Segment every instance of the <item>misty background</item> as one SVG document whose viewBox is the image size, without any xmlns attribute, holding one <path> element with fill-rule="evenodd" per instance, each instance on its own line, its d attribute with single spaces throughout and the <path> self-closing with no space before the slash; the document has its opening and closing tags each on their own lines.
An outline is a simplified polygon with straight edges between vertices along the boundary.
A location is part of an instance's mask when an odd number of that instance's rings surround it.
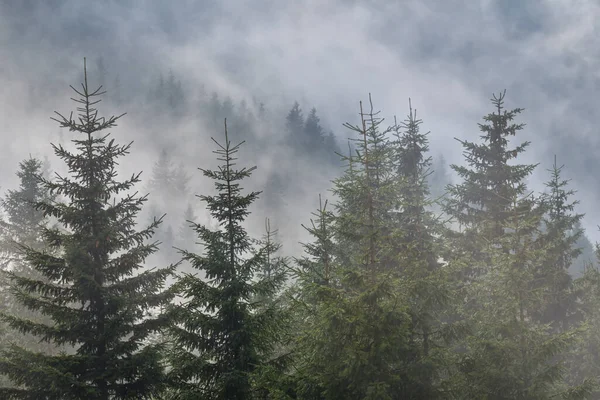
<svg viewBox="0 0 600 400">
<path fill-rule="evenodd" d="M 521 121 L 527 124 L 521 139 L 533 142 L 521 162 L 540 162 L 529 187 L 540 192 L 556 155 L 580 200 L 577 211 L 587 213 L 582 223 L 591 242 L 599 240 L 600 213 L 596 206 L 600 193 L 597 183 L 599 140 L 597 122 L 600 114 L 593 101 L 600 86 L 596 20 L 600 17 L 600 4 L 589 0 L 421 1 L 399 2 L 374 0 L 228 1 L 123 1 L 83 2 L 72 0 L 0 0 L 0 131 L 2 142 L 0 193 L 17 186 L 17 163 L 30 155 L 47 159 L 53 171 L 64 172 L 64 166 L 54 157 L 50 143 L 65 143 L 73 137 L 49 119 L 55 110 L 65 114 L 74 109 L 69 85 L 80 85 L 83 57 L 87 57 L 91 83 L 103 85 L 108 92 L 99 108 L 103 116 L 128 112 L 112 135 L 120 144 L 133 140 L 132 153 L 120 167 L 127 174 L 143 170 L 141 192 L 150 192 L 150 200 L 141 218 L 167 212 L 161 240 L 171 236 L 174 246 L 187 212 L 191 210 L 196 220 L 208 222 L 203 203 L 193 195 L 211 193 L 213 188 L 197 169 L 216 166 L 211 137 L 223 138 L 223 118 L 227 118 L 231 140 L 249 140 L 240 153 L 239 165 L 259 167 L 245 189 L 266 191 L 249 220 L 252 235 L 261 235 L 265 217 L 280 231 L 286 254 L 297 255 L 305 235 L 302 227 L 318 204 L 318 194 L 328 197 L 329 182 L 340 170 L 340 162 L 332 155 L 335 148 L 345 153 L 351 132 L 341 126 L 343 122 L 358 123 L 359 101 L 366 103 L 371 92 L 375 107 L 392 124 L 394 114 L 401 120 L 408 112 L 409 96 L 429 136 L 439 193 L 446 174 L 453 174 L 442 165 L 462 162 L 461 146 L 454 138 L 474 140 L 480 135 L 477 124 L 490 111 L 490 94 L 507 88 L 506 108 L 525 107 Z M 296 100 L 305 120 L 314 106 L 327 152 L 316 150 L 316 143 L 297 141 L 288 118 Z M 153 170 L 162 159 L 186 185 L 181 193 L 153 188 Z"/>
</svg>

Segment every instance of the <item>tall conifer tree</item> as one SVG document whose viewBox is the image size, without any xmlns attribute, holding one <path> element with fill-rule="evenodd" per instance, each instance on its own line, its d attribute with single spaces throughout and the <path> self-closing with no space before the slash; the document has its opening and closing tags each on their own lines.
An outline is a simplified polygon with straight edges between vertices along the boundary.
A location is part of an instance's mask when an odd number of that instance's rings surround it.
<svg viewBox="0 0 600 400">
<path fill-rule="evenodd" d="M 449 185 L 447 202 L 444 209 L 462 229 L 465 235 L 465 245 L 471 243 L 476 248 L 482 238 L 491 243 L 503 234 L 503 223 L 511 216 L 512 198 L 525 195 L 526 187 L 525 180 L 535 169 L 536 165 L 510 165 L 530 144 L 528 141 L 509 149 L 509 139 L 523 129 L 524 124 L 516 124 L 512 122 L 524 109 L 518 108 L 508 111 L 504 109 L 505 91 L 498 96 L 493 95 L 492 102 L 497 111 L 484 116 L 484 124 L 478 124 L 482 134 L 480 143 L 458 140 L 462 144 L 467 166 L 451 165 L 463 183 Z"/>
<path fill-rule="evenodd" d="M 338 287 L 337 279 L 340 275 L 337 270 L 336 260 L 334 256 L 334 230 L 332 225 L 335 217 L 327 208 L 328 202 L 323 201 L 319 195 L 319 208 L 314 213 L 309 226 L 302 225 L 312 238 L 311 242 L 303 243 L 304 255 L 295 260 L 297 267 L 293 269 L 296 285 L 292 286 L 287 293 L 292 300 L 289 311 L 293 313 L 292 324 L 289 331 L 292 337 L 290 341 L 293 345 L 293 368 L 290 379 L 294 382 L 293 392 L 299 399 L 307 399 L 320 398 L 322 389 L 319 383 L 320 377 L 315 375 L 313 368 L 316 360 L 313 358 L 315 346 L 314 335 L 319 335 L 321 320 L 315 317 L 321 310 L 321 306 L 327 302 L 328 287 Z M 318 340 L 328 340 L 320 336 Z"/>
<path fill-rule="evenodd" d="M 301 225 L 315 241 L 308 243 L 303 243 L 304 252 L 304 256 L 296 260 L 299 267 L 297 277 L 306 290 L 314 284 L 328 286 L 333 285 L 334 269 L 333 245 L 334 247 L 332 223 L 333 215 L 327 208 L 328 202 L 322 202 L 321 196 L 319 196 L 319 207 L 317 211 L 312 214 L 316 219 L 311 219 L 311 226 Z"/>
<path fill-rule="evenodd" d="M 569 376 L 571 382 L 575 384 L 588 383 L 593 383 L 590 398 L 594 400 L 600 399 L 600 383 L 598 378 L 600 373 L 600 270 L 596 265 L 589 263 L 583 272 L 582 276 L 574 281 L 575 292 L 577 296 L 577 307 L 579 322 L 583 322 L 583 337 L 578 342 L 574 350 L 569 356 L 570 363 Z M 597 243 L 596 248 L 597 257 L 600 262 L 600 247 Z"/>
<path fill-rule="evenodd" d="M 317 114 L 316 108 L 313 107 L 306 118 L 304 125 L 303 140 L 304 150 L 308 152 L 310 155 L 322 153 L 324 149 L 324 134 L 323 129 L 320 124 L 320 119 Z"/>
<path fill-rule="evenodd" d="M 405 234 L 403 241 L 406 246 L 405 250 L 411 251 L 424 257 L 424 269 L 430 272 L 438 268 L 438 256 L 435 252 L 434 245 L 434 218 L 427 208 L 430 202 L 430 194 L 427 179 L 431 172 L 431 157 L 426 156 L 429 150 L 428 133 L 420 133 L 420 126 L 423 122 L 416 117 L 416 110 L 413 110 L 409 100 L 410 111 L 407 119 L 400 124 L 401 132 L 396 132 L 397 137 L 395 145 L 397 146 L 395 161 L 400 181 L 399 197 L 402 207 L 398 215 L 400 225 Z"/>
<path fill-rule="evenodd" d="M 61 226 L 44 230 L 45 243 L 60 254 L 55 255 L 21 244 L 25 260 L 50 282 L 11 275 L 15 296 L 24 306 L 41 312 L 52 319 L 53 324 L 39 323 L 3 313 L 1 318 L 14 328 L 58 345 L 67 344 L 75 348 L 74 354 L 46 355 L 15 346 L 4 352 L 0 361 L 0 372 L 8 376 L 17 388 L 0 388 L 0 397 L 19 399 L 99 399 L 144 398 L 158 392 L 163 382 L 163 368 L 157 346 L 144 346 L 144 341 L 165 322 L 163 317 L 147 317 L 150 310 L 168 303 L 173 296 L 160 288 L 173 268 L 164 268 L 137 273 L 142 266 L 146 257 L 156 251 L 156 245 L 147 243 L 159 221 L 140 231 L 135 230 L 135 217 L 147 198 L 127 193 L 139 180 L 139 173 L 123 181 L 116 181 L 117 159 L 129 153 L 130 145 L 118 146 L 104 131 L 115 126 L 120 117 L 101 118 L 95 106 L 102 91 L 90 90 L 84 59 L 84 81 L 80 90 L 73 89 L 79 97 L 78 119 L 57 114 L 60 125 L 82 136 L 73 140 L 76 149 L 74 153 L 61 146 L 54 146 L 55 154 L 66 163 L 70 176 L 61 176 L 54 182 L 43 180 L 43 187 L 52 193 L 66 198 L 66 202 L 40 201 L 35 205 L 44 215 L 56 218 Z"/>
<path fill-rule="evenodd" d="M 457 236 L 468 241 L 455 241 L 457 255 L 451 262 L 458 261 L 477 273 L 465 277 L 462 295 L 466 302 L 462 310 L 471 330 L 462 343 L 454 377 L 456 394 L 462 398 L 521 399 L 578 398 L 588 389 L 564 386 L 564 358 L 560 357 L 567 349 L 573 337 L 571 332 L 557 333 L 534 318 L 542 305 L 542 299 L 537 290 L 532 290 L 538 277 L 538 267 L 545 258 L 545 249 L 539 241 L 544 209 L 540 201 L 528 192 L 525 180 L 536 166 L 510 164 L 527 146 L 527 142 L 511 150 L 508 149 L 509 137 L 515 135 L 524 125 L 510 123 L 521 110 L 503 111 L 504 92 L 492 100 L 497 112 L 484 117 L 492 125 L 481 125 L 483 144 L 461 142 L 465 148 L 465 157 L 472 168 L 453 166 L 463 179 L 463 183 L 450 186 L 451 197 L 447 209 L 456 220 L 466 226 L 465 234 Z"/>
<path fill-rule="evenodd" d="M 335 204 L 336 220 L 336 236 L 342 251 L 339 255 L 341 264 L 350 265 L 362 258 L 362 269 L 374 274 L 376 270 L 382 271 L 393 267 L 386 265 L 386 259 L 380 250 L 384 247 L 383 241 L 390 236 L 390 213 L 397 205 L 398 180 L 393 167 L 393 147 L 387 136 L 392 132 L 392 128 L 381 129 L 383 121 L 374 110 L 371 102 L 371 112 L 363 112 L 361 101 L 361 125 L 344 124 L 345 127 L 358 134 L 358 138 L 351 139 L 356 148 L 355 153 L 343 158 L 349 164 L 344 174 L 335 180 L 332 191 L 340 200 Z"/>
<path fill-rule="evenodd" d="M 304 118 L 302 110 L 298 102 L 295 102 L 293 105 L 286 118 L 286 127 L 288 131 L 288 134 L 297 139 L 302 133 L 304 126 Z"/>
<path fill-rule="evenodd" d="M 22 277 L 27 277 L 31 279 L 43 279 L 44 277 L 23 260 L 23 254 L 19 251 L 18 244 L 26 245 L 39 251 L 48 250 L 43 238 L 43 230 L 49 221 L 42 211 L 36 209 L 35 205 L 42 201 L 51 201 L 55 198 L 43 184 L 41 179 L 47 172 L 39 159 L 31 158 L 21 161 L 17 174 L 21 184 L 17 190 L 9 190 L 0 203 L 8 220 L 0 222 L 2 237 L 1 246 L 4 252 L 6 264 L 12 273 Z M 17 302 L 9 293 L 7 280 L 3 286 L 3 297 L 2 308 L 14 315 L 48 323 L 49 319 L 38 312 L 33 312 Z M 2 342 L 13 341 L 28 349 L 42 351 L 49 353 L 57 350 L 53 343 L 40 343 L 38 339 L 30 335 L 16 334 L 13 330 L 4 335 Z"/>
<path fill-rule="evenodd" d="M 338 197 L 332 222 L 334 244 L 332 250 L 334 260 L 327 258 L 329 265 L 336 265 L 330 272 L 329 284 L 306 282 L 314 288 L 307 304 L 314 304 L 314 310 L 306 321 L 299 343 L 306 356 L 302 359 L 300 375 L 309 379 L 298 386 L 306 398 L 338 399 L 345 398 L 379 399 L 412 398 L 418 384 L 414 379 L 408 362 L 410 335 L 406 295 L 399 287 L 397 265 L 392 257 L 388 237 L 397 236 L 390 217 L 396 205 L 398 185 L 393 165 L 393 149 L 386 135 L 391 129 L 381 130 L 382 119 L 372 110 L 364 113 L 361 105 L 361 125 L 345 125 L 358 134 L 356 154 L 346 158 L 349 164 L 343 176 L 334 181 L 333 193 Z M 308 248 L 317 264 L 312 266 L 317 272 L 327 265 L 314 257 L 326 249 L 324 241 L 318 249 Z"/>
<path fill-rule="evenodd" d="M 417 394 L 418 398 L 435 398 L 437 394 L 436 390 L 444 361 L 442 348 L 445 344 L 443 340 L 443 329 L 440 319 L 449 300 L 447 277 L 439 261 L 443 248 L 441 237 L 443 226 L 432 213 L 428 179 L 431 172 L 431 157 L 428 157 L 429 145 L 428 134 L 420 131 L 421 120 L 417 118 L 409 99 L 409 115 L 401 124 L 395 124 L 395 139 L 394 165 L 397 170 L 399 184 L 398 197 L 398 209 L 394 216 L 397 222 L 396 233 L 388 246 L 396 248 L 398 271 L 404 289 L 408 294 L 409 311 L 411 318 L 411 357 L 414 380 L 420 383 Z"/>
<path fill-rule="evenodd" d="M 569 269 L 582 250 L 576 246 L 584 231 L 576 227 L 585 215 L 574 213 L 578 201 L 571 201 L 571 197 L 577 192 L 568 189 L 569 181 L 562 178 L 563 166 L 557 166 L 556 157 L 550 173 L 552 178 L 545 184 L 548 190 L 545 200 L 546 214 L 544 220 L 544 231 L 541 237 L 541 243 L 545 248 L 546 255 L 540 264 L 536 286 L 545 288 L 545 301 L 539 317 L 542 322 L 553 324 L 557 330 L 566 330 L 575 310 L 575 301 L 572 288 L 572 279 L 569 273 Z"/>
<path fill-rule="evenodd" d="M 268 299 L 277 288 L 270 279 L 257 279 L 257 274 L 264 268 L 270 249 L 264 246 L 257 247 L 242 225 L 249 213 L 248 207 L 259 197 L 259 192 L 242 193 L 241 181 L 249 177 L 256 167 L 235 169 L 235 157 L 242 143 L 234 146 L 230 143 L 225 123 L 225 143 L 221 144 L 215 141 L 218 147 L 215 153 L 223 164 L 215 170 L 200 169 L 204 175 L 214 181 L 217 194 L 213 196 L 204 195 L 200 196 L 213 217 L 218 221 L 219 229 L 213 230 L 201 224 L 195 224 L 194 229 L 205 250 L 203 255 L 186 250 L 182 251 L 184 261 L 188 261 L 194 268 L 205 273 L 207 280 L 200 279 L 196 274 L 186 274 L 174 285 L 184 302 L 173 307 L 172 312 L 176 322 L 171 329 L 174 344 L 171 375 L 182 399 L 210 399 L 239 400 L 252 398 L 252 375 L 267 360 L 275 345 L 272 327 L 277 321 L 270 308 L 263 308 L 263 302 L 253 302 L 256 298 Z"/>
<path fill-rule="evenodd" d="M 52 196 L 47 188 L 42 185 L 41 177 L 49 178 L 43 174 L 45 174 L 44 166 L 41 161 L 35 158 L 30 158 L 21 162 L 17 174 L 20 181 L 20 185 L 18 189 L 8 191 L 5 197 L 0 203 L 6 214 L 7 218 L 6 224 L 3 224 L 3 235 L 6 239 L 13 240 L 20 243 L 26 243 L 31 246 L 40 249 L 45 246 L 41 234 L 46 218 L 42 211 L 36 209 L 35 204 L 42 201 L 52 201 L 55 196 Z"/>
</svg>

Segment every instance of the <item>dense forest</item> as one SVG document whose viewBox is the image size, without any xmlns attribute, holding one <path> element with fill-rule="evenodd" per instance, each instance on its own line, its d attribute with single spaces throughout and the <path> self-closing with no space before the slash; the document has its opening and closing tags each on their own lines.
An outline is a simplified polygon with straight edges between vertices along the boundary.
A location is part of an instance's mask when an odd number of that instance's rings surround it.
<svg viewBox="0 0 600 400">
<path fill-rule="evenodd" d="M 81 87 L 72 87 L 75 111 L 56 112 L 52 118 L 61 129 L 51 161 L 28 156 L 15 168 L 20 185 L 5 192 L 1 205 L 0 399 L 600 399 L 600 275 L 593 246 L 583 233 L 576 192 L 563 172 L 559 154 L 551 160 L 544 192 L 537 193 L 528 187 L 528 178 L 541 165 L 522 163 L 530 143 L 521 139 L 527 112 L 506 106 L 506 91 L 491 95 L 490 112 L 472 126 L 481 132 L 478 141 L 459 140 L 465 161 L 446 170 L 444 158 L 429 155 L 429 136 L 409 99 L 404 118 L 382 119 L 371 98 L 357 104 L 358 119 L 344 124 L 350 143 L 342 145 L 338 135 L 323 126 L 315 107 L 305 113 L 298 102 L 280 119 L 258 101 L 236 103 L 225 95 L 203 93 L 194 108 L 209 123 L 197 129 L 212 137 L 212 159 L 200 158 L 192 170 L 177 160 L 167 126 L 191 112 L 183 84 L 171 72 L 149 88 L 144 106 L 134 107 L 99 59 L 89 73 L 84 61 Z M 137 144 L 120 140 L 118 123 L 129 117 L 122 108 L 130 105 L 144 116 L 161 115 L 149 137 L 161 150 L 146 181 L 139 170 L 125 176 L 119 169 L 120 163 L 135 154 Z M 296 216 L 293 186 L 314 180 L 330 186 L 311 194 L 319 206 L 312 214 Z M 287 249 L 286 224 L 299 219 L 309 238 L 298 252 Z M 282 153 L 301 155 L 306 164 L 259 168 Z M 260 130 L 281 126 L 278 144 Z M 103 115 L 104 104 L 115 116 Z"/>
</svg>

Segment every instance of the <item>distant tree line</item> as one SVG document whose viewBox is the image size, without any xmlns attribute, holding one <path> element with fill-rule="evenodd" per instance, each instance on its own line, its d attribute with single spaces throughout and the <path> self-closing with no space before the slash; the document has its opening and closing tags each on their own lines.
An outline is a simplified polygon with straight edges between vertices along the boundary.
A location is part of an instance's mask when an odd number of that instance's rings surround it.
<svg viewBox="0 0 600 400">
<path fill-rule="evenodd" d="M 124 115 L 101 117 L 96 107 L 103 93 L 90 85 L 84 60 L 84 83 L 75 91 L 78 116 L 58 113 L 55 120 L 61 128 L 77 133 L 71 143 L 51 146 L 68 171 L 65 175 L 50 174 L 47 165 L 32 157 L 19 164 L 20 188 L 8 191 L 3 199 L 0 248 L 2 252 L 0 370 L 0 399 L 473 399 L 600 399 L 600 272 L 591 259 L 578 274 L 570 273 L 592 254 L 582 230 L 576 195 L 556 158 L 550 161 L 545 192 L 534 193 L 526 182 L 538 165 L 520 161 L 530 143 L 518 141 L 525 124 L 519 122 L 523 109 L 505 109 L 505 91 L 491 97 L 492 109 L 478 126 L 481 134 L 477 141 L 459 140 L 466 161 L 450 166 L 458 177 L 451 183 L 442 161 L 429 157 L 429 136 L 410 101 L 406 118 L 386 126 L 371 102 L 359 104 L 360 120 L 346 124 L 353 150 L 334 161 L 335 140 L 322 127 L 314 109 L 305 117 L 297 102 L 287 116 L 283 138 L 294 150 L 341 169 L 331 185 L 331 201 L 318 194 L 320 207 L 301 224 L 310 236 L 300 257 L 286 257 L 277 233 L 266 218 L 263 237 L 252 237 L 246 227 L 255 200 L 286 190 L 290 178 L 274 175 L 268 192 L 242 187 L 251 175 L 262 172 L 244 163 L 244 143 L 227 118 L 223 118 L 221 139 L 211 141 L 219 164 L 211 170 L 200 165 L 198 177 L 191 176 L 164 151 L 159 156 L 145 195 L 139 195 L 140 173 L 120 179 L 116 171 L 118 160 L 129 155 L 133 144 L 122 145 L 108 133 Z M 162 204 L 183 197 L 190 199 L 180 226 L 163 229 Z M 190 194 L 189 182 L 198 179 L 214 184 L 213 194 Z M 158 250 L 169 253 L 169 265 L 147 265 Z M 170 77 L 154 95 L 181 86 Z M 138 219 L 145 206 L 155 207 L 150 222 Z M 201 204 L 212 220 L 198 218 Z"/>
</svg>

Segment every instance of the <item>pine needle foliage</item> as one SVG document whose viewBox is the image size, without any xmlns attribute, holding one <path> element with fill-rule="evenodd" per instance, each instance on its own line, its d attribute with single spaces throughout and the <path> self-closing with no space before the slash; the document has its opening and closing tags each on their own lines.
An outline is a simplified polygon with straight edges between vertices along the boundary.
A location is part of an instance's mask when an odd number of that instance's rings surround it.
<svg viewBox="0 0 600 400">
<path fill-rule="evenodd" d="M 200 169 L 205 176 L 214 182 L 216 195 L 203 195 L 199 196 L 219 226 L 213 230 L 201 224 L 194 224 L 194 229 L 204 249 L 203 255 L 182 249 L 183 259 L 199 272 L 204 272 L 204 278 L 194 274 L 184 274 L 174 287 L 183 300 L 180 304 L 172 305 L 170 312 L 175 322 L 171 329 L 173 344 L 171 379 L 177 390 L 181 399 L 210 399 L 239 400 L 252 398 L 252 377 L 257 368 L 268 360 L 275 346 L 279 314 L 276 307 L 267 306 L 278 289 L 277 281 L 265 276 L 259 277 L 269 262 L 268 257 L 274 250 L 273 243 L 260 246 L 246 232 L 243 223 L 250 212 L 249 208 L 261 192 L 242 193 L 241 181 L 249 177 L 256 167 L 236 169 L 236 156 L 243 142 L 233 146 L 229 139 L 225 120 L 225 142 L 222 144 L 213 139 L 218 148 L 214 152 L 222 163 L 216 170 Z"/>
<path fill-rule="evenodd" d="M 69 172 L 67 176 L 56 176 L 55 181 L 41 180 L 51 194 L 63 197 L 64 202 L 41 200 L 35 205 L 47 217 L 55 218 L 60 226 L 44 229 L 44 240 L 53 252 L 45 252 L 23 243 L 20 247 L 26 262 L 47 280 L 43 281 L 11 274 L 14 297 L 24 306 L 51 318 L 52 324 L 40 323 L 4 313 L 0 317 L 13 328 L 57 345 L 68 345 L 74 348 L 73 354 L 46 355 L 16 346 L 2 353 L 0 360 L 0 372 L 8 376 L 16 387 L 0 389 L 0 397 L 11 399 L 112 399 L 145 398 L 161 389 L 164 382 L 159 347 L 144 344 L 148 336 L 164 327 L 164 316 L 148 317 L 149 311 L 168 303 L 173 296 L 162 288 L 165 280 L 173 271 L 173 267 L 141 271 L 145 258 L 157 250 L 156 243 L 147 243 L 160 220 L 138 232 L 135 219 L 146 199 L 129 192 L 139 181 L 139 173 L 123 181 L 116 180 L 117 159 L 128 154 L 131 144 L 121 146 L 102 131 L 115 127 L 120 117 L 100 118 L 95 107 L 103 93 L 101 87 L 90 91 L 84 58 L 84 81 L 80 90 L 71 87 L 79 97 L 73 100 L 79 104 L 77 117 L 58 114 L 54 120 L 79 136 L 72 140 L 76 151 L 53 145 L 55 154 L 65 162 Z"/>
<path fill-rule="evenodd" d="M 390 263 L 392 259 L 387 237 L 394 234 L 390 216 L 395 206 L 397 185 L 392 160 L 393 149 L 387 135 L 392 129 L 380 130 L 381 120 L 373 110 L 364 114 L 361 103 L 361 125 L 345 125 L 358 134 L 356 154 L 346 158 L 348 166 L 344 174 L 334 181 L 333 191 L 337 198 L 333 215 L 326 214 L 322 208 L 317 215 L 320 220 L 310 231 L 315 238 L 314 244 L 306 247 L 307 255 L 300 266 L 305 272 L 302 282 L 305 287 L 303 300 L 311 313 L 305 320 L 297 342 L 302 354 L 297 365 L 299 398 L 340 399 L 352 398 L 369 399 L 391 399 L 410 398 L 416 382 L 412 379 L 408 360 L 409 348 L 409 319 L 406 296 L 398 279 L 397 268 Z M 329 225 L 333 234 L 329 236 Z"/>
<path fill-rule="evenodd" d="M 570 182 L 562 177 L 564 166 L 558 166 L 555 156 L 552 168 L 548 171 L 551 175 L 550 179 L 546 184 L 547 192 L 543 198 L 546 211 L 543 221 L 543 231 L 540 238 L 541 245 L 545 246 L 546 254 L 540 265 L 537 275 L 537 287 L 543 286 L 546 290 L 544 294 L 546 297 L 538 318 L 543 322 L 552 324 L 557 331 L 564 331 L 576 321 L 576 300 L 573 288 L 573 281 L 569 273 L 569 269 L 574 261 L 581 253 L 582 249 L 576 246 L 583 234 L 583 230 L 577 227 L 584 215 L 575 212 L 575 208 L 579 202 L 571 199 L 576 192 L 568 187 Z"/>
<path fill-rule="evenodd" d="M 465 147 L 465 158 L 472 168 L 460 167 L 454 168 L 463 178 L 463 183 L 449 187 L 453 197 L 447 204 L 447 209 L 456 220 L 465 225 L 465 231 L 453 236 L 455 249 L 457 256 L 471 273 L 462 275 L 464 303 L 460 311 L 470 330 L 458 348 L 459 356 L 454 377 L 454 399 L 511 399 L 585 398 L 586 387 L 565 385 L 565 355 L 575 343 L 578 335 L 576 330 L 557 332 L 536 317 L 544 306 L 548 289 L 547 283 L 539 283 L 539 266 L 548 260 L 548 246 L 543 245 L 540 229 L 546 208 L 544 202 L 528 191 L 526 179 L 536 165 L 511 165 L 525 148 L 528 142 L 509 151 L 507 139 L 524 126 L 509 123 L 522 109 L 502 112 L 504 93 L 491 99 L 497 111 L 484 118 L 492 125 L 479 125 L 483 132 L 481 144 L 462 142 Z"/>
<path fill-rule="evenodd" d="M 43 186 L 41 178 L 44 172 L 43 163 L 35 158 L 30 157 L 20 162 L 17 174 L 20 184 L 18 189 L 8 190 L 5 196 L 0 202 L 2 208 L 6 215 L 6 221 L 0 221 L 0 248 L 2 252 L 2 262 L 8 270 L 19 276 L 40 280 L 44 280 L 43 276 L 34 269 L 24 260 L 24 254 L 20 251 L 19 244 L 29 246 L 38 250 L 49 250 L 43 239 L 43 229 L 50 223 L 41 210 L 36 209 L 36 204 L 41 201 L 53 201 L 55 196 L 50 195 L 49 190 Z M 8 276 L 2 274 L 2 309 L 13 315 L 49 323 L 50 319 L 37 312 L 28 309 L 16 301 L 10 293 Z M 42 351 L 48 353 L 57 352 L 57 348 L 51 343 L 42 343 L 32 335 L 26 335 L 9 329 L 2 337 L 2 346 L 12 342 L 32 350 Z"/>
<path fill-rule="evenodd" d="M 462 182 L 448 186 L 448 197 L 444 205 L 444 210 L 460 228 L 462 234 L 453 236 L 456 248 L 464 250 L 475 261 L 465 273 L 472 276 L 485 272 L 485 261 L 482 254 L 478 254 L 478 249 L 486 243 L 492 243 L 503 234 L 504 222 L 510 217 L 512 200 L 515 196 L 525 196 L 527 190 L 525 181 L 538 165 L 530 164 L 511 164 L 515 159 L 527 149 L 530 143 L 526 141 L 512 148 L 509 147 L 509 141 L 521 131 L 525 125 L 521 123 L 514 123 L 515 118 L 524 111 L 521 107 L 506 111 L 504 107 L 505 90 L 498 95 L 494 94 L 491 101 L 496 110 L 483 118 L 484 123 L 478 124 L 481 133 L 479 143 L 457 139 L 463 147 L 463 153 L 467 166 L 451 165 L 452 169 L 457 173 Z"/>
</svg>

